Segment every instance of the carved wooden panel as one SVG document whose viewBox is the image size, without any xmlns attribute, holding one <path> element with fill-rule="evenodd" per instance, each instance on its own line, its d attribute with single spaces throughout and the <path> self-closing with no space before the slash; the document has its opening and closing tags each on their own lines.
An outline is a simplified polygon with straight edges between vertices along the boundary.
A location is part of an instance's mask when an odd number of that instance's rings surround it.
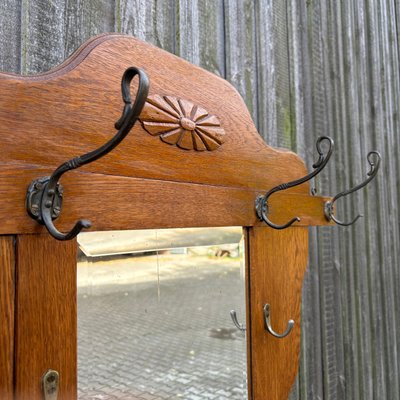
<svg viewBox="0 0 400 400">
<path fill-rule="evenodd" d="M 203 108 L 187 100 L 170 96 L 153 95 L 148 97 L 145 107 L 142 112 L 140 119 L 145 130 L 153 136 L 159 136 L 161 140 L 168 144 L 175 145 L 183 149 L 201 151 L 212 151 L 221 146 L 225 139 L 225 133 L 218 118 Z"/>
</svg>

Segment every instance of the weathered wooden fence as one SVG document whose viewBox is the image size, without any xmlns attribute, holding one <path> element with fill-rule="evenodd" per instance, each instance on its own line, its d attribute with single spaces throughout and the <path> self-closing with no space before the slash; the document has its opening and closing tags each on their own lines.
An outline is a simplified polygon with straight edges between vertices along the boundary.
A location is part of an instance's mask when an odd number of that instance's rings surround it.
<svg viewBox="0 0 400 400">
<path fill-rule="evenodd" d="M 336 141 L 336 151 L 330 168 L 316 184 L 321 194 L 333 194 L 364 179 L 367 170 L 366 155 L 370 149 L 379 149 L 384 160 L 378 179 L 361 193 L 340 201 L 339 214 L 344 219 L 361 212 L 366 216 L 351 228 L 312 229 L 309 271 L 304 286 L 302 335 L 302 357 L 298 380 L 293 390 L 292 399 L 400 400 L 400 334 L 396 331 L 400 321 L 400 235 L 399 224 L 400 186 L 399 107 L 400 103 L 399 48 L 400 5 L 398 0 L 89 0 L 1 0 L 0 5 L 0 70 L 29 74 L 47 70 L 61 62 L 84 41 L 95 34 L 114 31 L 132 34 L 189 60 L 231 81 L 244 97 L 261 134 L 270 145 L 290 148 L 305 157 L 310 166 L 315 156 L 314 143 L 319 135 L 331 135 Z"/>
</svg>

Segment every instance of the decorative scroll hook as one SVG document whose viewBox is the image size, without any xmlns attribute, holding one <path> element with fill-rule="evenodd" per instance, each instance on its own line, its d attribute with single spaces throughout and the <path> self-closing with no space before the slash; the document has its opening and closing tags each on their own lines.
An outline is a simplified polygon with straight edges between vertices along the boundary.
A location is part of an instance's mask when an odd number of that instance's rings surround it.
<svg viewBox="0 0 400 400">
<path fill-rule="evenodd" d="M 344 226 L 348 226 L 353 224 L 364 215 L 358 214 L 352 221 L 348 222 L 344 222 L 339 220 L 335 217 L 333 213 L 334 207 L 334 203 L 340 198 L 348 195 L 362 188 L 368 184 L 376 175 L 379 169 L 381 160 L 381 156 L 379 152 L 375 151 L 370 151 L 367 156 L 367 160 L 370 166 L 370 170 L 367 174 L 368 178 L 360 184 L 348 190 L 338 193 L 331 201 L 327 201 L 325 204 L 324 210 L 326 218 L 329 221 L 333 220 L 336 224 Z"/>
<path fill-rule="evenodd" d="M 282 184 L 271 189 L 263 196 L 258 196 L 256 200 L 256 211 L 259 218 L 261 220 L 274 229 L 284 229 L 290 226 L 295 222 L 299 222 L 301 218 L 296 217 L 283 225 L 277 225 L 270 221 L 267 216 L 269 211 L 268 208 L 268 198 L 274 193 L 278 191 L 285 190 L 304 183 L 314 177 L 322 171 L 328 162 L 333 151 L 334 143 L 330 137 L 326 136 L 322 136 L 317 139 L 316 146 L 319 156 L 318 160 L 313 165 L 314 171 L 302 178 L 291 182 Z M 320 144 L 324 141 L 328 141 L 329 146 L 325 155 Z"/>
<path fill-rule="evenodd" d="M 265 329 L 272 335 L 277 338 L 283 338 L 289 335 L 293 328 L 294 324 L 294 320 L 290 319 L 287 326 L 286 331 L 281 334 L 276 333 L 272 328 L 271 326 L 270 317 L 270 306 L 269 304 L 265 304 L 263 309 L 264 311 L 264 319 Z"/>
<path fill-rule="evenodd" d="M 82 166 L 97 160 L 110 152 L 125 138 L 132 128 L 137 120 L 144 106 L 149 90 L 149 79 L 144 71 L 135 67 L 130 67 L 124 72 L 121 83 L 122 97 L 125 104 L 122 115 L 119 120 L 115 123 L 115 127 L 119 130 L 115 136 L 99 148 L 83 155 L 74 158 L 64 163 L 57 168 L 50 177 L 39 178 L 31 183 L 27 192 L 26 204 L 28 213 L 32 218 L 45 225 L 50 234 L 57 240 L 69 240 L 77 236 L 82 229 L 91 227 L 91 223 L 86 220 L 79 220 L 69 233 L 62 233 L 57 230 L 53 223 L 53 219 L 57 218 L 61 212 L 63 189 L 58 182 L 64 173 Z M 132 105 L 130 90 L 130 83 L 137 74 L 139 78 L 139 83 L 134 104 Z"/>
<path fill-rule="evenodd" d="M 234 324 L 238 329 L 239 330 L 243 332 L 246 331 L 246 328 L 244 324 L 240 324 L 238 321 L 237 316 L 237 314 L 235 310 L 231 310 L 230 313 L 231 318 Z"/>
</svg>

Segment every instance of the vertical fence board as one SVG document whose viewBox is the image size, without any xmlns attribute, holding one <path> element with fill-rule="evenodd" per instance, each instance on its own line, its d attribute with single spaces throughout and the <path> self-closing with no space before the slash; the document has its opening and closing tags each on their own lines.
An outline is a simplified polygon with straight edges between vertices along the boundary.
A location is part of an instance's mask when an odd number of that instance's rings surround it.
<svg viewBox="0 0 400 400">
<path fill-rule="evenodd" d="M 148 1 L 140 0 L 117 0 L 116 7 L 116 31 L 133 35 L 141 39 L 149 42 L 172 53 L 175 52 L 175 12 L 176 5 L 174 0 L 152 0 Z"/>
<path fill-rule="evenodd" d="M 222 77 L 225 77 L 225 44 L 224 21 L 224 9 L 222 0 L 213 1 L 211 0 L 179 0 L 178 4 L 176 25 L 177 33 L 176 54 L 187 60 L 208 70 Z"/>
<path fill-rule="evenodd" d="M 20 49 L 21 27 L 20 23 L 21 13 L 21 0 L 3 0 L 0 4 L 0 70 L 3 71 L 18 73 L 20 72 Z"/>
<path fill-rule="evenodd" d="M 225 33 L 226 79 L 230 81 L 237 89 L 243 97 L 255 123 L 258 124 L 257 105 L 257 81 L 256 58 L 255 27 L 255 9 L 253 0 L 238 1 L 229 1 L 224 3 L 225 23 Z"/>
<path fill-rule="evenodd" d="M 75 50 L 85 41 L 91 37 L 104 32 L 110 32 L 114 31 L 115 20 L 114 17 L 114 0 L 69 0 L 66 4 L 65 17 L 64 21 L 65 29 L 65 56 L 68 56 Z"/>
<path fill-rule="evenodd" d="M 65 1 L 61 0 L 55 0 L 50 2 L 46 0 L 22 0 L 21 24 L 21 69 L 24 74 L 32 74 L 45 71 L 62 62 L 65 58 L 64 41 Z"/>
</svg>

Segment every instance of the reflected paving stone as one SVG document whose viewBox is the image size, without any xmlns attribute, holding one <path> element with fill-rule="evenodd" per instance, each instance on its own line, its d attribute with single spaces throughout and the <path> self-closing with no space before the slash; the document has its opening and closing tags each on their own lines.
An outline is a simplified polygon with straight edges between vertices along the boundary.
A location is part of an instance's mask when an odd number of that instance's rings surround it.
<svg viewBox="0 0 400 400">
<path fill-rule="evenodd" d="M 231 262 L 224 266 L 221 261 L 214 264 L 197 265 L 193 279 L 186 276 L 164 279 L 160 268 L 160 288 L 153 282 L 144 282 L 112 288 L 81 288 L 78 298 L 79 314 L 79 393 L 79 400 L 99 399 L 162 400 L 172 399 L 199 400 L 247 400 L 246 373 L 246 346 L 244 334 L 234 328 L 228 312 L 235 307 L 240 315 L 244 317 L 244 284 L 239 278 L 239 268 Z M 243 305 L 242 309 L 238 303 L 238 295 Z"/>
</svg>

